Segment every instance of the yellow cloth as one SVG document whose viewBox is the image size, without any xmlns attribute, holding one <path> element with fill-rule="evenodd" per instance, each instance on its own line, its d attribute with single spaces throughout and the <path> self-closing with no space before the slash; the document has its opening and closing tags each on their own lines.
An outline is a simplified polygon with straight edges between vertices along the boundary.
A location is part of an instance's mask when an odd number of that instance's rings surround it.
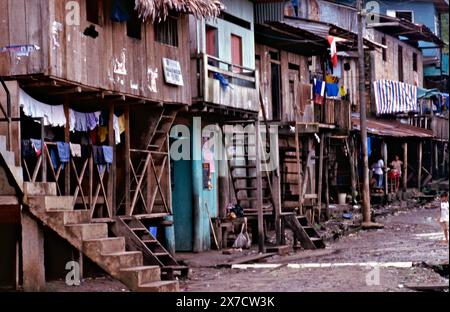
<svg viewBox="0 0 450 312">
<path fill-rule="evenodd" d="M 333 84 L 337 82 L 337 77 L 327 74 L 325 79 L 326 83 L 328 83 Z"/>
<path fill-rule="evenodd" d="M 108 137 L 108 128 L 103 126 L 98 128 L 98 135 L 101 143 L 102 143 L 106 141 Z"/>
<path fill-rule="evenodd" d="M 119 131 L 121 135 L 125 130 L 125 119 L 123 115 L 119 117 L 118 116 Z"/>
<path fill-rule="evenodd" d="M 344 85 L 340 86 L 339 90 L 339 94 L 341 97 L 345 97 L 347 94 L 347 92 L 344 86 L 342 86 Z"/>
</svg>

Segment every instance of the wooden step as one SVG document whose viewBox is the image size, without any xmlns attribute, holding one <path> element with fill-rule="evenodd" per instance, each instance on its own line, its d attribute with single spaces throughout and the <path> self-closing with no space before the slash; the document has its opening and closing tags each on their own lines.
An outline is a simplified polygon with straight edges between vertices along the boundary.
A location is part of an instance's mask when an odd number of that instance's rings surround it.
<svg viewBox="0 0 450 312">
<path fill-rule="evenodd" d="M 36 183 L 28 182 L 24 182 L 24 194 L 27 196 L 56 196 L 57 192 L 56 183 L 46 182 L 34 182 Z"/>
<path fill-rule="evenodd" d="M 49 214 L 53 220 L 59 220 L 59 222 L 65 225 L 78 224 L 86 223 L 90 223 L 91 217 L 91 212 L 87 210 L 62 211 L 53 210 L 46 213 Z"/>
<path fill-rule="evenodd" d="M 73 196 L 29 196 L 27 199 L 28 205 L 38 210 L 43 211 L 73 211 Z"/>
<path fill-rule="evenodd" d="M 140 285 L 156 282 L 161 280 L 161 270 L 159 266 L 141 266 L 137 267 L 132 267 L 121 269 L 120 270 L 121 281 L 125 280 L 127 285 L 135 285 L 133 290 L 137 290 Z"/>
<path fill-rule="evenodd" d="M 178 281 L 159 281 L 157 282 L 153 282 L 140 285 L 137 291 L 142 292 L 178 292 L 179 290 L 179 285 Z"/>
<path fill-rule="evenodd" d="M 102 254 L 103 261 L 109 266 L 111 271 L 117 273 L 121 270 L 127 268 L 135 267 L 139 267 L 143 266 L 143 254 L 139 251 L 123 251 L 121 252 L 112 253 L 106 254 Z"/>
<path fill-rule="evenodd" d="M 113 238 L 105 238 L 99 239 L 87 240 L 83 242 L 83 250 L 89 249 L 99 254 L 110 254 L 117 253 L 125 251 L 125 237 L 115 237 Z"/>
<path fill-rule="evenodd" d="M 85 224 L 80 224 L 66 225 L 66 227 L 80 239 L 84 241 L 87 240 L 99 239 L 108 237 L 108 229 L 107 224 L 101 223 L 83 223 Z"/>
</svg>

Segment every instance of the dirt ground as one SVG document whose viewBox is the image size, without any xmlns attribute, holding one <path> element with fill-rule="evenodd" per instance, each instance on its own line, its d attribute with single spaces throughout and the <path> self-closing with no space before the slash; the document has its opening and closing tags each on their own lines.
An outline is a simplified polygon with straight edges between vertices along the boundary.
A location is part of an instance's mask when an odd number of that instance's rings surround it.
<svg viewBox="0 0 450 312">
<path fill-rule="evenodd" d="M 433 270 L 419 265 L 422 261 L 431 264 L 448 264 L 449 255 L 447 246 L 442 243 L 443 235 L 439 225 L 435 220 L 437 213 L 437 209 L 429 209 L 419 208 L 376 219 L 386 226 L 383 230 L 362 231 L 343 238 L 330 244 L 325 250 L 311 251 L 303 251 L 287 256 L 276 256 L 268 259 L 266 263 L 284 265 L 278 268 L 219 269 L 198 267 L 194 268 L 191 280 L 182 283 L 182 289 L 189 292 L 206 291 L 245 292 L 264 292 L 268 291 L 291 292 L 330 291 L 344 292 L 351 291 L 372 292 L 387 291 L 385 292 L 411 291 L 404 286 L 417 285 L 448 285 L 448 279 L 442 277 Z M 346 263 L 346 267 L 304 268 L 290 268 L 296 264 L 311 264 L 314 263 L 331 264 Z M 400 262 L 392 265 L 402 266 L 412 262 L 414 266 L 405 268 L 393 267 L 383 267 L 388 262 Z M 381 267 L 375 267 L 363 264 L 376 261 Z M 197 259 L 196 266 L 203 261 Z"/>
<path fill-rule="evenodd" d="M 216 251 L 199 254 L 179 254 L 178 257 L 190 265 L 192 269 L 191 279 L 179 282 L 181 290 L 187 292 L 265 292 L 269 291 L 282 292 L 309 292 L 313 291 L 328 292 L 334 291 L 341 292 L 395 292 L 412 291 L 405 286 L 414 285 L 448 285 L 448 280 L 429 268 L 419 265 L 424 262 L 430 264 L 449 264 L 449 247 L 441 243 L 443 236 L 439 224 L 435 221 L 437 209 L 416 208 L 379 218 L 375 221 L 385 224 L 383 230 L 361 231 L 327 244 L 327 249 L 314 251 L 301 251 L 285 256 L 276 256 L 266 259 L 264 264 L 281 265 L 277 268 L 215 269 L 216 264 L 224 263 L 256 251 L 226 255 Z M 67 287 L 63 281 L 47 282 L 47 291 L 120 292 L 129 291 L 121 283 L 109 278 L 84 280 L 80 287 Z M 340 267 L 306 268 L 291 268 L 297 264 L 318 264 L 328 265 L 344 263 L 348 266 Z M 388 262 L 397 262 L 396 265 L 407 265 L 412 262 L 413 266 L 404 268 L 394 267 L 382 267 Z M 381 268 L 364 264 L 369 262 L 377 262 Z"/>
</svg>

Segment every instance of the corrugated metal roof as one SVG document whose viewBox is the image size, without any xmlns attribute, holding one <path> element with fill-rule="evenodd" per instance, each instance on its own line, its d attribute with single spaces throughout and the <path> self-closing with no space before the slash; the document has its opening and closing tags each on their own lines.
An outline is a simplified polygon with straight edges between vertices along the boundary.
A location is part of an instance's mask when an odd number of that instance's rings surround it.
<svg viewBox="0 0 450 312">
<path fill-rule="evenodd" d="M 415 138 L 433 138 L 433 131 L 405 124 L 402 123 L 396 120 L 389 120 L 373 119 L 369 118 L 367 121 L 367 132 L 373 135 L 385 137 Z M 360 131 L 360 118 L 353 116 L 352 119 L 352 126 L 353 130 Z"/>
</svg>

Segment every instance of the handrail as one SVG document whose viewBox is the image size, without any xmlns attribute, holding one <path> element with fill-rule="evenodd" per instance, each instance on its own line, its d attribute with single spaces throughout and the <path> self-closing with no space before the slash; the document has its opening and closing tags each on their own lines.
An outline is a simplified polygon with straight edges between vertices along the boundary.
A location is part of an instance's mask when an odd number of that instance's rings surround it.
<svg viewBox="0 0 450 312">
<path fill-rule="evenodd" d="M 219 58 L 206 54 L 207 59 L 211 59 L 223 64 L 225 64 L 229 66 L 245 70 L 251 72 L 256 72 L 256 70 L 254 69 L 250 69 L 250 68 L 239 65 L 234 64 L 227 61 L 222 60 Z"/>
</svg>

